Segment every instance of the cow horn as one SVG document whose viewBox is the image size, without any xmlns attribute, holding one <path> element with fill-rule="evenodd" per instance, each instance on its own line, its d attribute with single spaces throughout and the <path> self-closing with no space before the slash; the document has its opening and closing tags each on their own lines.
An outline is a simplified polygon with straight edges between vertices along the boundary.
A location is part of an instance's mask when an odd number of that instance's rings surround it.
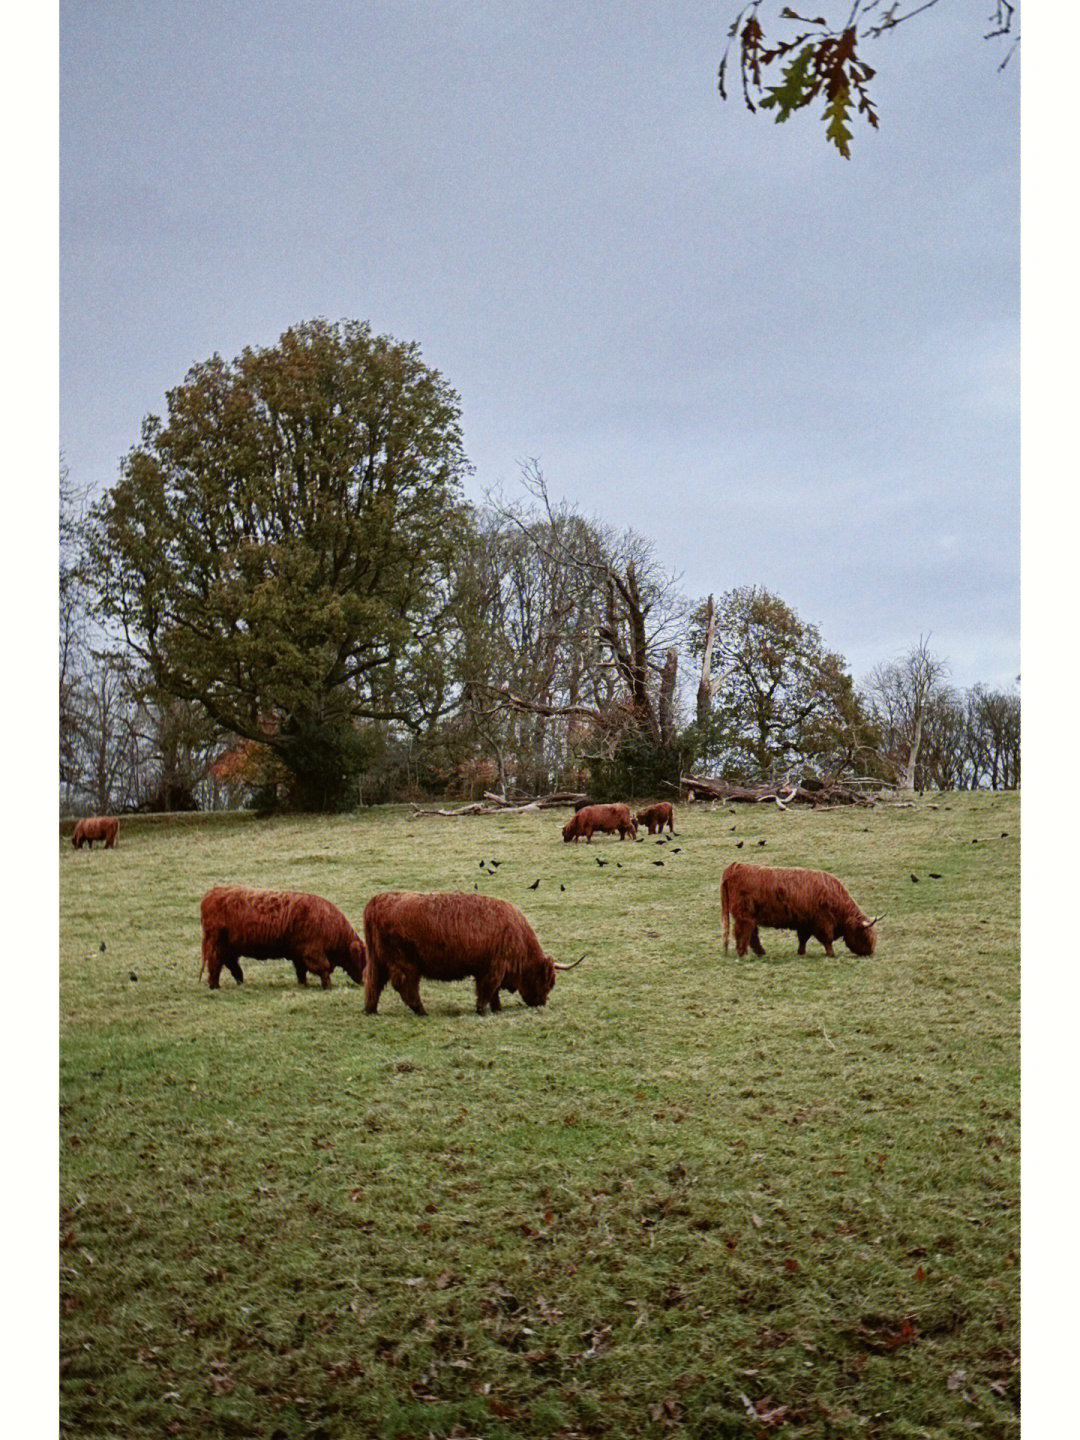
<svg viewBox="0 0 1080 1440">
<path fill-rule="evenodd" d="M 861 924 L 866 928 L 870 928 L 883 919 L 888 912 L 882 912 L 882 913 L 870 919 L 864 920 Z"/>
<path fill-rule="evenodd" d="M 568 964 L 562 964 L 553 961 L 554 968 L 559 971 L 567 971 L 573 968 L 586 958 L 588 952 L 585 952 L 579 959 Z"/>
</svg>

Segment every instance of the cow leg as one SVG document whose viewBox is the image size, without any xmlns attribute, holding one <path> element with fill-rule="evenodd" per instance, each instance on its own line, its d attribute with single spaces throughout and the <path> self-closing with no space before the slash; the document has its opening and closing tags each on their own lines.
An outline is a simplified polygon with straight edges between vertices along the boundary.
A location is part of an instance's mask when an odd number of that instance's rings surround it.
<svg viewBox="0 0 1080 1440">
<path fill-rule="evenodd" d="M 758 927 L 755 923 L 750 939 L 750 943 L 751 947 L 758 956 L 765 956 L 765 952 L 761 941 Z"/>
<path fill-rule="evenodd" d="M 324 953 L 318 949 L 313 948 L 302 951 L 300 960 L 295 962 L 298 980 L 301 985 L 307 986 L 307 976 L 309 972 L 318 976 L 324 990 L 331 988 L 331 968 Z"/>
<path fill-rule="evenodd" d="M 745 957 L 748 946 L 753 945 L 756 928 L 753 921 L 749 919 L 736 919 L 734 927 L 735 933 L 736 953 L 739 958 Z"/>
<path fill-rule="evenodd" d="M 477 1013 L 483 1015 L 489 1006 L 494 1013 L 502 1009 L 499 994 L 499 979 L 488 976 L 482 981 L 480 976 L 476 976 L 476 1007 Z"/>
<path fill-rule="evenodd" d="M 830 925 L 817 929 L 817 937 L 824 946 L 826 956 L 829 958 L 835 958 L 835 954 L 833 948 L 834 933 Z"/>
<path fill-rule="evenodd" d="M 797 954 L 801 956 L 806 956 L 806 945 L 813 932 L 813 928 L 809 926 L 797 926 L 798 946 Z"/>
<path fill-rule="evenodd" d="M 379 963 L 369 949 L 364 971 L 365 1013 L 370 1014 L 376 1014 L 380 996 L 388 980 L 388 974 L 385 966 Z"/>
<path fill-rule="evenodd" d="M 243 972 L 239 962 L 239 957 L 226 948 L 222 952 L 222 962 L 232 975 L 238 985 L 242 985 L 244 982 Z"/>
<path fill-rule="evenodd" d="M 214 989 L 220 988 L 220 974 L 222 963 L 215 937 L 208 933 L 203 935 L 202 950 L 203 964 L 208 976 L 208 987 Z"/>
</svg>

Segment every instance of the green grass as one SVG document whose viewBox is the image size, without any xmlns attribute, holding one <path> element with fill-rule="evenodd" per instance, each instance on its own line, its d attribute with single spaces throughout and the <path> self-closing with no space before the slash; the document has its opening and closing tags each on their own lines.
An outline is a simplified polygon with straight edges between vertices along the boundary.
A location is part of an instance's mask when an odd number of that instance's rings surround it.
<svg viewBox="0 0 1080 1440">
<path fill-rule="evenodd" d="M 1018 796 L 926 797 L 911 807 L 819 812 L 681 807 L 675 842 L 562 844 L 563 812 L 450 820 L 389 809 L 350 817 L 123 824 L 116 852 L 61 850 L 61 1432 L 72 1436 L 447 1437 L 822 1437 L 1011 1436 L 1018 1434 Z M 421 985 L 428 1018 L 413 1016 L 389 987 L 374 1018 L 340 971 L 330 992 L 298 988 L 288 962 L 246 963 L 244 987 L 199 985 L 199 898 L 213 883 L 311 889 L 336 902 L 358 925 L 368 896 L 384 888 L 479 889 L 519 903 L 556 959 L 590 953 L 537 1011 L 508 996 L 502 1015 L 477 1017 L 471 985 Z M 723 957 L 719 931 L 719 875 L 734 858 L 832 869 L 868 911 L 887 911 L 875 958 L 795 956 L 795 936 L 765 931 L 765 959 Z M 496 878 L 480 872 L 485 858 L 503 860 Z"/>
</svg>

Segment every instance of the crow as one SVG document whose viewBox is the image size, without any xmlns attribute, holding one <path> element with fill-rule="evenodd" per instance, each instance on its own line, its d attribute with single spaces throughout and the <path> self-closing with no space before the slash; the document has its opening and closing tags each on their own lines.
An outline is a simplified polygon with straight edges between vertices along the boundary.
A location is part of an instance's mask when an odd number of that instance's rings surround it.
<svg viewBox="0 0 1080 1440">
<path fill-rule="evenodd" d="M 541 882 L 539 876 L 532 884 L 527 887 L 531 890 L 536 890 Z"/>
<path fill-rule="evenodd" d="M 736 848 L 743 848 L 743 846 L 744 842 L 740 840 L 736 844 Z"/>
<path fill-rule="evenodd" d="M 106 949 L 106 943 L 102 940 L 99 946 L 99 953 L 105 953 Z"/>
<path fill-rule="evenodd" d="M 916 874 L 912 873 L 910 876 L 911 881 L 914 883 L 919 883 L 919 878 Z"/>
<path fill-rule="evenodd" d="M 663 866 L 665 862 L 661 860 L 655 860 L 651 863 L 655 866 Z"/>
<path fill-rule="evenodd" d="M 138 975 L 133 971 L 129 971 L 129 980 L 134 982 L 138 980 Z"/>
<path fill-rule="evenodd" d="M 1001 838 L 1007 838 L 1009 833 L 1010 832 L 1001 832 Z"/>
<path fill-rule="evenodd" d="M 611 862 L 595 856 L 597 865 L 601 867 L 605 866 Z"/>
<path fill-rule="evenodd" d="M 490 866 L 497 868 L 501 865 L 501 861 L 493 859 L 489 861 Z"/>
<path fill-rule="evenodd" d="M 681 853 L 681 847 L 673 847 L 673 854 Z"/>
<path fill-rule="evenodd" d="M 565 884 L 560 884 L 560 890 L 561 892 L 565 892 L 565 888 L 566 890 Z"/>
<path fill-rule="evenodd" d="M 929 878 L 938 879 L 943 877 L 939 872 L 928 872 Z"/>
<path fill-rule="evenodd" d="M 757 844 L 762 847 L 766 845 L 766 839 L 760 839 Z"/>
</svg>

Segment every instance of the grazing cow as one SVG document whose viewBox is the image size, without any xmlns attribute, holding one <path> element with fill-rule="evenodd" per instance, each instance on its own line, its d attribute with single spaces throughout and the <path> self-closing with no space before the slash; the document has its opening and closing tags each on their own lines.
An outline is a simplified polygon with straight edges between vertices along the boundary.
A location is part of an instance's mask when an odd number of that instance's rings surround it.
<svg viewBox="0 0 1080 1440">
<path fill-rule="evenodd" d="M 597 832 L 606 833 L 618 831 L 621 842 L 627 835 L 636 839 L 637 827 L 628 806 L 622 803 L 589 805 L 578 810 L 562 829 L 563 842 L 575 841 L 582 836 L 590 843 L 592 834 Z"/>
<path fill-rule="evenodd" d="M 668 802 L 656 802 L 637 812 L 634 818 L 638 825 L 646 825 L 650 836 L 658 832 L 663 834 L 665 824 L 670 832 L 674 834 L 673 815 L 673 806 Z"/>
<path fill-rule="evenodd" d="M 574 967 L 557 963 L 543 951 L 533 929 L 523 913 L 508 901 L 480 894 L 387 892 L 373 896 L 364 910 L 364 929 L 367 951 L 365 975 L 365 1010 L 374 1015 L 382 990 L 389 979 L 406 1005 L 419 1015 L 426 1014 L 418 990 L 419 979 L 452 981 L 474 978 L 477 1013 L 501 1010 L 500 990 L 517 991 L 527 1006 L 544 1006 L 559 971 Z"/>
<path fill-rule="evenodd" d="M 313 894 L 254 890 L 238 886 L 224 886 L 208 890 L 201 903 L 203 940 L 201 973 L 207 971 L 209 988 L 218 988 L 222 966 L 230 971 L 238 985 L 244 982 L 239 957 L 291 960 L 299 985 L 306 985 L 308 972 L 319 976 L 323 989 L 331 988 L 331 971 L 339 965 L 356 984 L 363 984 L 365 946 L 343 913 L 329 901 Z"/>
<path fill-rule="evenodd" d="M 764 954 L 758 927 L 794 930 L 798 937 L 798 955 L 805 955 L 807 940 L 813 935 L 824 945 L 826 955 L 834 959 L 833 940 L 841 937 L 851 952 L 864 958 L 873 954 L 876 941 L 875 923 L 880 917 L 866 918 L 839 879 L 825 872 L 793 868 L 771 868 L 733 862 L 723 872 L 721 888 L 724 951 L 728 953 L 730 924 L 734 925 L 737 956 L 745 956 L 748 945 L 759 956 Z"/>
<path fill-rule="evenodd" d="M 81 818 L 76 824 L 72 837 L 72 846 L 80 850 L 85 842 L 91 849 L 95 840 L 102 840 L 106 848 L 115 848 L 117 840 L 119 823 L 117 817 L 105 816 Z"/>
</svg>

